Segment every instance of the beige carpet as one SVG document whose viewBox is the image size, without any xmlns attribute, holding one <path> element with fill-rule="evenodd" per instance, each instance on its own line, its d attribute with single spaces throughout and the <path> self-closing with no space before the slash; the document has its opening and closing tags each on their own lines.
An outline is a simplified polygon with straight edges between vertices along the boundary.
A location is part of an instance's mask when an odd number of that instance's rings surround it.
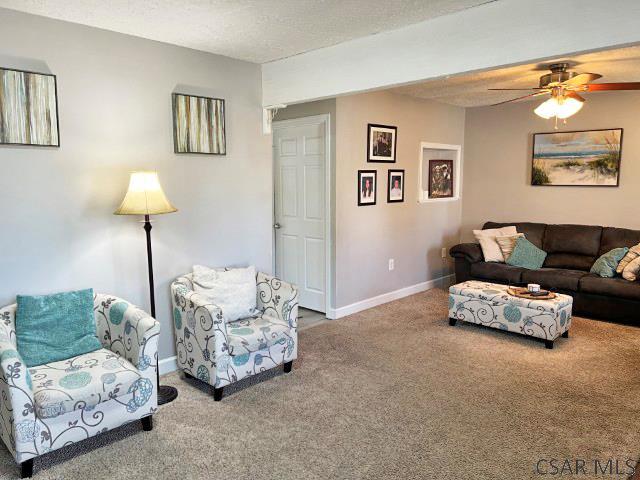
<svg viewBox="0 0 640 480">
<path fill-rule="evenodd" d="M 144 433 L 136 423 L 36 460 L 36 479 L 84 480 L 90 478 L 165 479 L 487 479 L 558 478 L 534 474 L 535 463 L 542 458 L 583 459 L 591 473 L 595 459 L 635 460 L 640 452 L 640 328 L 575 318 L 570 340 L 558 339 L 555 350 L 546 350 L 541 342 L 467 324 L 448 326 L 444 291 L 434 290 L 305 330 L 300 335 L 300 357 L 290 375 L 272 371 L 227 393 L 222 402 L 215 403 L 207 391 L 173 373 L 164 380 L 179 387 L 179 399 L 156 414 L 154 432 Z M 0 449 L 0 479 L 15 478 L 19 472 L 5 449 Z M 629 475 L 602 475 L 598 478 L 625 478 Z M 589 478 L 594 475 L 566 476 L 561 478 Z"/>
</svg>

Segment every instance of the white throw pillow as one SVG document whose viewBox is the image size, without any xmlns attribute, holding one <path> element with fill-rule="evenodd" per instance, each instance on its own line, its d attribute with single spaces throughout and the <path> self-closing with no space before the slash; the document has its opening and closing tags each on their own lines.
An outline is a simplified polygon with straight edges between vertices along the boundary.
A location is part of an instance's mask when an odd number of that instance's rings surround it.
<svg viewBox="0 0 640 480">
<path fill-rule="evenodd" d="M 256 277 L 256 270 L 254 266 L 226 270 L 216 270 L 199 265 L 193 265 L 193 279 L 194 291 L 208 297 L 215 304 L 221 308 L 226 322 L 231 322 L 256 315 L 256 298 L 257 294 Z"/>
<path fill-rule="evenodd" d="M 505 262 L 505 258 L 495 237 L 500 236 L 516 235 L 517 231 L 515 226 L 509 226 L 496 229 L 473 230 L 473 234 L 480 244 L 486 262 Z"/>
</svg>

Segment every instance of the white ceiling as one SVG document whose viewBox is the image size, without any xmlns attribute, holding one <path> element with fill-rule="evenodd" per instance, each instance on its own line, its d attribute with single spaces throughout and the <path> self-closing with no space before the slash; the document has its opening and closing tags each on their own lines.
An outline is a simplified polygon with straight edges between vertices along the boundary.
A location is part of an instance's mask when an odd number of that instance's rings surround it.
<svg viewBox="0 0 640 480">
<path fill-rule="evenodd" d="M 0 0 L 0 6 L 25 12 L 87 25 L 259 63 L 271 61 L 343 42 L 348 40 L 398 28 L 494 1 L 490 0 L 136 0 Z"/>
<path fill-rule="evenodd" d="M 604 76 L 593 83 L 623 82 L 640 81 L 640 46 L 625 48 L 553 59 L 535 64 L 523 65 L 445 78 L 436 79 L 416 84 L 390 89 L 393 92 L 465 107 L 472 107 L 489 105 L 525 95 L 529 92 L 500 92 L 488 91 L 489 88 L 521 88 L 538 87 L 539 77 L 548 72 L 546 65 L 559 61 L 566 61 L 573 65 L 572 71 L 598 73 Z M 584 93 L 585 97 L 600 93 Z M 542 101 L 539 96 L 535 101 Z"/>
</svg>

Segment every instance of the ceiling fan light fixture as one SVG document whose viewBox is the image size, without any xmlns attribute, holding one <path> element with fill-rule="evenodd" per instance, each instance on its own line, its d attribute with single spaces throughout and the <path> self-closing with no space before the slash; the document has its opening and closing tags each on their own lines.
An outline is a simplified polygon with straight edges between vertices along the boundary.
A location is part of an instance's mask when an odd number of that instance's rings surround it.
<svg viewBox="0 0 640 480">
<path fill-rule="evenodd" d="M 562 119 L 565 119 L 577 113 L 583 106 L 584 102 L 571 97 L 553 97 L 540 104 L 534 111 L 535 114 L 543 118 L 548 119 L 555 117 Z"/>
<path fill-rule="evenodd" d="M 571 97 L 565 97 L 558 101 L 558 105 L 556 113 L 556 116 L 561 119 L 565 119 L 575 114 L 580 111 L 583 106 L 583 102 Z"/>
<path fill-rule="evenodd" d="M 555 97 L 554 97 L 547 100 L 538 106 L 534 111 L 535 114 L 545 119 L 549 119 L 555 116 L 558 108 L 558 103 Z"/>
</svg>

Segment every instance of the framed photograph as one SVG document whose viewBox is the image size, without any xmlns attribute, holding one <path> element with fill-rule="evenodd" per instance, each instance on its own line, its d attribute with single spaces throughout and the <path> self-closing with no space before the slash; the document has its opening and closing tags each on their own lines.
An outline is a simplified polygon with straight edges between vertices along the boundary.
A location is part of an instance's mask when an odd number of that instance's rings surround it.
<svg viewBox="0 0 640 480">
<path fill-rule="evenodd" d="M 395 163 L 396 159 L 396 151 L 397 127 L 393 126 L 380 125 L 376 124 L 368 124 L 368 130 L 367 143 L 368 147 L 367 154 L 367 161 L 372 162 Z"/>
<path fill-rule="evenodd" d="M 374 205 L 376 204 L 377 176 L 377 172 L 374 170 L 358 170 L 358 206 Z"/>
<path fill-rule="evenodd" d="M 199 154 L 226 155 L 225 108 L 225 101 L 221 99 L 174 93 L 172 97 L 173 101 L 174 149 L 175 153 L 194 153 Z"/>
<path fill-rule="evenodd" d="M 0 144 L 60 147 L 57 100 L 57 87 L 55 75 L 10 69 L 0 68 Z"/>
<path fill-rule="evenodd" d="M 388 172 L 388 180 L 387 199 L 387 203 L 404 202 L 404 175 L 405 171 L 400 169 L 396 170 L 389 169 Z"/>
<path fill-rule="evenodd" d="M 433 160 L 429 160 L 429 165 L 428 170 L 429 174 L 428 189 L 428 196 L 430 199 L 445 198 L 449 198 L 454 196 L 454 192 L 453 181 L 454 177 L 453 164 L 453 160 L 444 159 L 442 160 L 435 159 Z"/>
<path fill-rule="evenodd" d="M 537 133 L 533 135 L 532 172 L 531 185 L 538 186 L 584 186 L 617 187 L 619 182 L 623 128 L 594 130 L 544 133 Z"/>
</svg>

